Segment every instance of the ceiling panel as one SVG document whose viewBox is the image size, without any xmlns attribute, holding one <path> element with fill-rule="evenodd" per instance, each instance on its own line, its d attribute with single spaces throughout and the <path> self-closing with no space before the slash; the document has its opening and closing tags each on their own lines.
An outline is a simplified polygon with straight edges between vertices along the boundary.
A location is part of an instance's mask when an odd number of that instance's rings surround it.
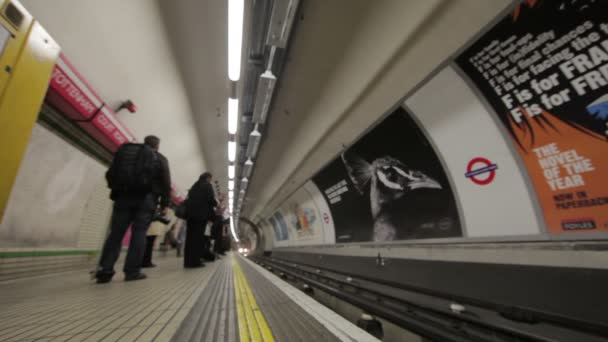
<svg viewBox="0 0 608 342">
<path fill-rule="evenodd" d="M 227 102 L 230 92 L 230 85 L 227 74 L 227 26 L 227 1 L 217 0 L 182 0 L 178 1 L 158 0 L 173 50 L 178 62 L 178 66 L 185 84 L 201 146 L 206 159 L 207 171 L 211 172 L 219 183 L 222 193 L 227 190 L 227 143 L 229 136 L 227 130 Z M 244 27 L 248 27 L 251 4 L 246 0 L 246 11 Z M 247 30 L 245 28 L 243 54 L 247 48 Z M 241 79 L 246 75 L 242 67 Z"/>
</svg>

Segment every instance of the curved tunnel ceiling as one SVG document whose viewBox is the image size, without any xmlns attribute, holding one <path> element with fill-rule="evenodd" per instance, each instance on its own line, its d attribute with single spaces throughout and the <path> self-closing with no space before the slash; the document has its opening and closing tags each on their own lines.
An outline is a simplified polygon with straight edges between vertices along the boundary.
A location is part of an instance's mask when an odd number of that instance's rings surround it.
<svg viewBox="0 0 608 342">
<path fill-rule="evenodd" d="M 256 222 L 258 217 L 270 215 L 277 206 L 341 150 L 384 114 L 402 97 L 511 2 L 507 0 L 484 1 L 472 0 L 386 1 L 351 0 L 320 1 L 301 1 L 301 11 L 291 38 L 289 54 L 277 88 L 242 214 Z M 115 107 L 126 98 L 132 99 L 141 110 L 134 116 L 123 112 L 118 115 L 140 139 L 149 132 L 163 137 L 161 149 L 169 158 L 175 182 L 185 191 L 205 168 L 211 171 L 224 190 L 227 182 L 227 136 L 226 109 L 229 87 L 227 76 L 226 1 L 204 0 L 157 1 L 143 0 L 120 1 L 70 0 L 54 0 L 52 6 L 45 0 L 23 0 L 24 5 L 34 14 L 63 47 L 65 53 L 111 106 Z M 243 52 L 247 51 L 249 18 L 246 14 Z"/>
<path fill-rule="evenodd" d="M 451 54 L 459 48 L 511 2 L 507 0 L 491 1 L 461 0 L 398 1 L 372 2 L 364 0 L 344 1 L 303 1 L 299 20 L 295 25 L 289 56 L 269 116 L 269 121 L 244 206 L 243 215 L 255 220 L 271 215 L 275 208 L 325 164 L 385 113 L 401 98 Z"/>
</svg>

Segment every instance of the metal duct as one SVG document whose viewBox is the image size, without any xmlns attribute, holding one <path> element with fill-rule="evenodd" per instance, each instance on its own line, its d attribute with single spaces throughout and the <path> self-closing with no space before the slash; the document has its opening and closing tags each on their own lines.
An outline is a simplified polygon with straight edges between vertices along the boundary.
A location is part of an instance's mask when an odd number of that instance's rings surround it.
<svg viewBox="0 0 608 342">
<path fill-rule="evenodd" d="M 272 45 L 281 48 L 285 48 L 286 46 L 295 16 L 297 8 L 299 4 L 299 0 L 291 0 L 287 1 L 283 0 L 284 1 L 274 1 L 267 39 L 267 45 Z"/>
</svg>

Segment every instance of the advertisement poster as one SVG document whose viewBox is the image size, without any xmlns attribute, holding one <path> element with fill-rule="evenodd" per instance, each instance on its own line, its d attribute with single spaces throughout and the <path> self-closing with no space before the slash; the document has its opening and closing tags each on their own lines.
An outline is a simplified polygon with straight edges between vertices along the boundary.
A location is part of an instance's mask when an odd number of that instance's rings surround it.
<svg viewBox="0 0 608 342">
<path fill-rule="evenodd" d="M 608 39 L 608 1 L 579 0 L 575 1 L 523 1 L 457 58 L 456 63 L 488 101 L 509 133 L 527 169 L 542 208 L 549 233 L 608 231 Z"/>
<path fill-rule="evenodd" d="M 313 180 L 322 193 L 329 205 L 334 223 L 336 243 L 373 241 L 377 242 L 463 236 L 454 196 L 445 172 L 432 147 L 410 116 L 403 108 L 398 108 L 371 131 L 360 139 L 315 176 Z"/>
<path fill-rule="evenodd" d="M 273 228 L 275 236 L 275 241 L 283 241 L 289 239 L 288 228 L 282 215 L 279 211 L 269 218 L 268 220 Z"/>
</svg>

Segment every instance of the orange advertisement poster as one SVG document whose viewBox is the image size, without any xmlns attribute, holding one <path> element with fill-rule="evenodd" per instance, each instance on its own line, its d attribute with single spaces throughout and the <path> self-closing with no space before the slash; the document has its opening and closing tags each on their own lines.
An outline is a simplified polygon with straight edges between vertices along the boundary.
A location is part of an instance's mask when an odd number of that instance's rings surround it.
<svg viewBox="0 0 608 342">
<path fill-rule="evenodd" d="M 608 16 L 608 1 L 523 1 L 457 57 L 456 63 L 492 107 L 509 134 L 527 170 L 542 209 L 548 233 L 588 232 L 608 232 Z"/>
<path fill-rule="evenodd" d="M 549 232 L 556 233 L 567 231 L 608 231 L 608 143 L 602 142 L 600 137 L 590 132 L 582 131 L 564 123 L 545 111 L 540 120 L 530 120 L 529 125 L 521 126 L 513 122 L 512 127 L 522 145 L 516 145 L 525 163 L 542 207 Z"/>
</svg>

